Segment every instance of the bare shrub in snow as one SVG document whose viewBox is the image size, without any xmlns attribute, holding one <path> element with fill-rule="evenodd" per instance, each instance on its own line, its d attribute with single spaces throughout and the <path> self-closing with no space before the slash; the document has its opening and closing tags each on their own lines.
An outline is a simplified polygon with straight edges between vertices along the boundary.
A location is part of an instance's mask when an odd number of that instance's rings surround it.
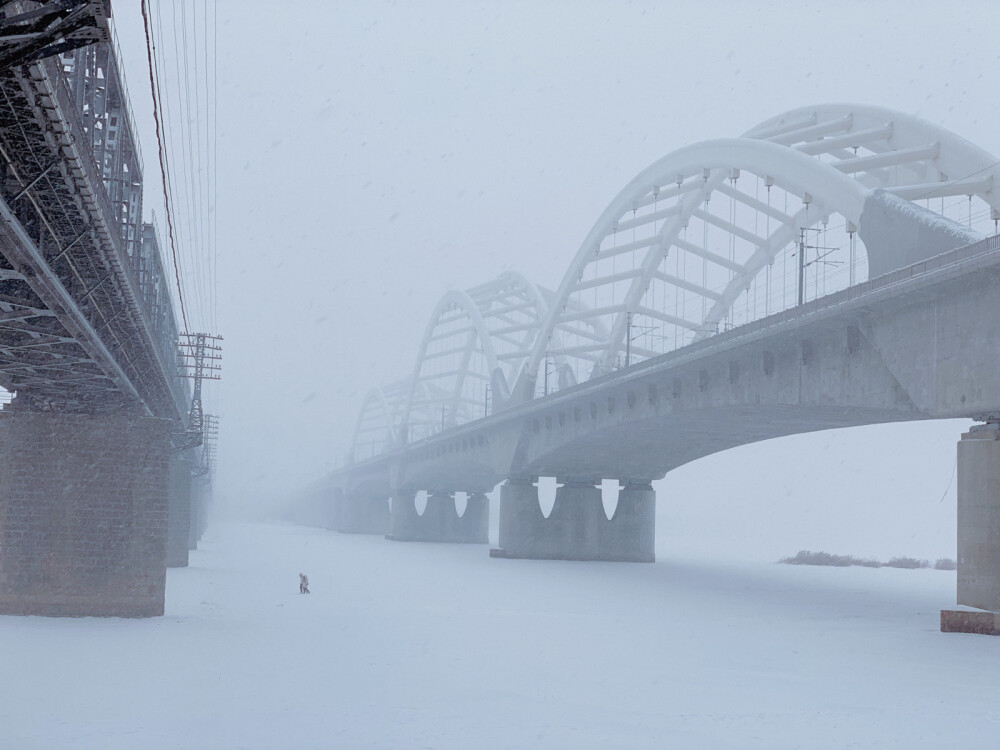
<svg viewBox="0 0 1000 750">
<path fill-rule="evenodd" d="M 938 570 L 957 570 L 957 565 L 955 561 L 949 558 L 942 558 L 944 559 L 939 559 L 934 563 L 934 568 Z"/>
<path fill-rule="evenodd" d="M 877 561 L 869 559 L 863 559 L 847 555 L 836 555 L 824 552 L 813 552 L 806 550 L 801 550 L 793 557 L 787 557 L 780 560 L 780 563 L 800 565 L 811 565 L 845 567 L 855 565 L 859 565 L 867 567 L 878 567 L 882 564 Z"/>
</svg>

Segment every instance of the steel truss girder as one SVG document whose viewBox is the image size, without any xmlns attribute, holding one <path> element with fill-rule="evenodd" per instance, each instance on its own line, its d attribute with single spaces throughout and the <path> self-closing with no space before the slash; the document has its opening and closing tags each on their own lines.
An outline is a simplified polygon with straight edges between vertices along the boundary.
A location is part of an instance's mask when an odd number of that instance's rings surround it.
<svg viewBox="0 0 1000 750">
<path fill-rule="evenodd" d="M 104 180 L 110 179 L 113 188 L 124 179 L 128 190 L 141 183 L 141 167 L 136 159 L 123 174 L 102 175 L 88 149 L 89 138 L 77 121 L 58 67 L 44 61 L 0 73 L 0 150 L 17 184 L 2 202 L 3 252 L 31 291 L 5 288 L 0 303 L 43 306 L 79 347 L 81 357 L 91 360 L 122 395 L 107 402 L 107 408 L 120 409 L 123 403 L 147 413 L 178 418 L 183 400 L 181 387 L 160 351 L 163 342 L 155 343 L 148 314 L 132 286 L 137 284 L 122 237 L 127 230 L 134 258 L 139 258 L 140 225 L 122 224 L 114 213 L 129 194 L 119 196 L 113 205 Z M 86 409 L 101 408 L 87 391 L 99 391 L 102 400 L 107 389 L 92 384 L 61 395 L 67 403 L 75 399 Z M 127 117 L 120 111 L 116 140 L 133 149 Z M 113 52 L 107 49 L 104 81 L 109 87 L 117 81 Z M 112 146 L 110 132 L 102 144 L 103 154 Z M 161 294 L 155 315 L 163 317 Z M 0 271 L 0 288 L 4 287 L 7 274 Z"/>
<path fill-rule="evenodd" d="M 1 5 L 6 8 L 15 6 L 13 13 L 0 20 L 0 68 L 21 64 L 71 50 L 97 42 L 110 42 L 109 29 L 110 3 L 106 0 L 49 0 L 30 10 L 20 10 L 20 3 L 6 2 Z"/>
</svg>

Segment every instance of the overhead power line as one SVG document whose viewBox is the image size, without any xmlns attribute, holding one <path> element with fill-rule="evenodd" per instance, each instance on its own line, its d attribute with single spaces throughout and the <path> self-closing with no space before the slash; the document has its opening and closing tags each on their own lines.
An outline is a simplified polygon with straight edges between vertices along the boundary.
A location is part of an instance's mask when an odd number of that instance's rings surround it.
<svg viewBox="0 0 1000 750">
<path fill-rule="evenodd" d="M 149 70 L 149 77 L 153 102 L 153 109 L 158 145 L 158 154 L 161 171 L 161 178 L 163 186 L 165 208 L 175 277 L 185 334 L 189 330 L 179 272 L 171 209 L 171 203 L 167 185 L 167 171 L 159 113 L 159 96 L 155 81 L 153 58 L 153 45 L 150 36 L 148 14 L 146 0 L 141 0 L 141 10 L 143 18 Z"/>
</svg>

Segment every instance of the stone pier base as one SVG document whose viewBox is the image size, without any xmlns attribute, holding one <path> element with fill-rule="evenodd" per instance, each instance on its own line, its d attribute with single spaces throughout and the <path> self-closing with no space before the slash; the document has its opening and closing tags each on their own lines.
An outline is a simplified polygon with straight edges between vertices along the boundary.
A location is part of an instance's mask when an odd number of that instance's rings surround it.
<svg viewBox="0 0 1000 750">
<path fill-rule="evenodd" d="M 601 491 L 593 481 L 567 481 L 557 490 L 555 502 L 548 518 L 543 516 L 538 500 L 537 488 L 528 480 L 512 479 L 501 487 L 500 529 L 499 548 L 491 551 L 491 556 L 512 558 L 649 562 L 655 561 L 655 493 L 649 483 L 626 483 L 620 492 L 617 508 L 612 518 L 608 519 L 604 510 Z"/>
<path fill-rule="evenodd" d="M 333 529 L 341 533 L 368 534 L 386 535 L 390 530 L 390 514 L 388 498 L 380 498 L 360 496 L 349 496 L 338 490 L 333 495 Z"/>
<path fill-rule="evenodd" d="M 191 472 L 192 462 L 181 454 L 174 454 L 170 459 L 169 474 L 168 519 L 166 554 L 166 567 L 188 567 L 188 551 L 195 548 L 190 544 L 194 538 L 195 525 L 196 499 L 193 492 Z"/>
<path fill-rule="evenodd" d="M 428 496 L 423 515 L 417 513 L 413 493 L 403 493 L 393 498 L 391 514 L 391 533 L 385 538 L 396 541 L 438 542 L 488 544 L 489 502 L 484 494 L 470 494 L 463 515 L 459 517 L 455 504 L 454 496 L 448 492 L 436 491 Z"/>
<path fill-rule="evenodd" d="M 207 525 L 207 504 L 210 494 L 210 485 L 195 479 L 192 483 L 191 506 L 191 521 L 189 529 L 188 544 L 189 552 L 197 549 Z"/>
<path fill-rule="evenodd" d="M 953 610 L 941 610 L 940 628 L 942 632 L 956 632 L 987 635 L 1000 635 L 1000 613 L 985 611 Z"/>
<path fill-rule="evenodd" d="M 170 473 L 170 421 L 122 416 L 85 416 L 13 411 L 0 413 L 0 614 L 14 615 L 147 617 L 163 615 Z"/>
<path fill-rule="evenodd" d="M 977 425 L 963 435 L 957 446 L 957 539 L 958 547 L 957 604 L 983 610 L 979 612 L 959 610 L 943 610 L 941 614 L 941 630 L 947 632 L 964 632 L 1000 635 L 1000 525 L 1000 426 L 992 424 Z"/>
</svg>

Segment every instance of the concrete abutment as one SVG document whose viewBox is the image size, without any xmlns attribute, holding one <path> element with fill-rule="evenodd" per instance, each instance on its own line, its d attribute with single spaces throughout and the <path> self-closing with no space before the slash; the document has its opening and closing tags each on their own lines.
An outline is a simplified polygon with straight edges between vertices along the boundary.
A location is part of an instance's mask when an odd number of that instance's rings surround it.
<svg viewBox="0 0 1000 750">
<path fill-rule="evenodd" d="M 150 617 L 164 614 L 169 495 L 171 481 L 169 420 L 123 416 L 84 416 L 13 410 L 0 413 L 0 614 L 17 615 Z"/>
<path fill-rule="evenodd" d="M 565 480 L 557 490 L 555 502 L 548 518 L 543 515 L 539 504 L 537 487 L 527 478 L 511 478 L 501 488 L 500 527 L 499 549 L 490 550 L 492 556 L 509 558 L 641 562 L 655 562 L 655 493 L 649 482 L 625 482 L 619 493 L 618 505 L 610 520 L 605 513 L 597 480 Z"/>
</svg>

